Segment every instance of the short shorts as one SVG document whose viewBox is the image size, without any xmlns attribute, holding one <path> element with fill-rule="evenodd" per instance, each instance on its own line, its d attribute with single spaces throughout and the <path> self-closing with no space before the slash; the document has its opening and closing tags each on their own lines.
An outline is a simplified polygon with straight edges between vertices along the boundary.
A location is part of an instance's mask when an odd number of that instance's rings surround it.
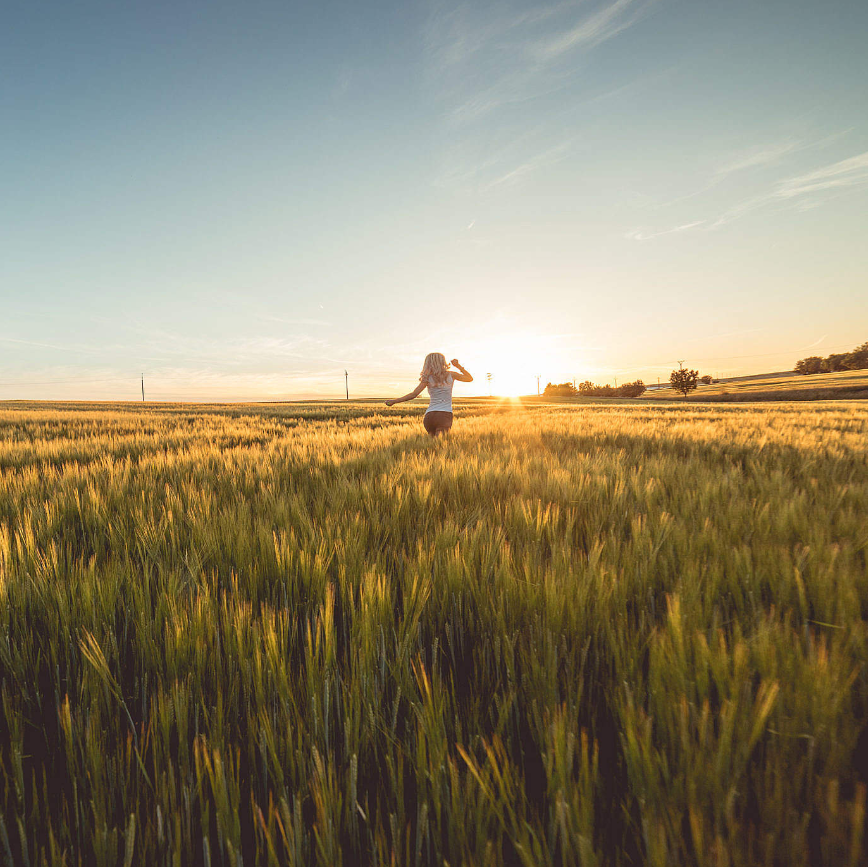
<svg viewBox="0 0 868 867">
<path fill-rule="evenodd" d="M 451 412 L 437 411 L 432 411 L 425 414 L 423 422 L 426 430 L 431 436 L 436 436 L 442 433 L 447 433 L 451 428 L 453 420 L 453 415 Z"/>
</svg>

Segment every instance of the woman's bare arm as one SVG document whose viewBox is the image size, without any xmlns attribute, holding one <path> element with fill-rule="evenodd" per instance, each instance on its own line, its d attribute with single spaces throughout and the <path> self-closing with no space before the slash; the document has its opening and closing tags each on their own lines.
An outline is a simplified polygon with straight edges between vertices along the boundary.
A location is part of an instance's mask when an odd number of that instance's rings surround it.
<svg viewBox="0 0 868 867">
<path fill-rule="evenodd" d="M 457 359 L 452 359 L 451 364 L 456 368 L 461 371 L 461 374 L 451 373 L 454 379 L 465 382 L 473 382 L 473 376 L 459 363 Z"/>
<path fill-rule="evenodd" d="M 422 390 L 426 387 L 425 384 L 420 382 L 420 383 L 414 390 L 403 396 L 396 399 L 385 400 L 386 406 L 391 406 L 397 403 L 408 401 L 418 397 Z"/>
</svg>

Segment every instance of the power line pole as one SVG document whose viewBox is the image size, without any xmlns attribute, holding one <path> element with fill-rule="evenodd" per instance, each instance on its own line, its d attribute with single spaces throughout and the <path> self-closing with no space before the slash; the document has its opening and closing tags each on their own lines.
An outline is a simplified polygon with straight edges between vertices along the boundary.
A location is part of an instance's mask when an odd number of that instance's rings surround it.
<svg viewBox="0 0 868 867">
<path fill-rule="evenodd" d="M 491 374 L 490 372 L 486 374 L 486 378 L 488 382 L 489 386 L 490 397 L 492 397 L 493 396 L 491 384 L 492 378 L 492 372 Z"/>
<path fill-rule="evenodd" d="M 143 374 L 142 372 L 141 381 L 141 385 L 142 399 L 143 403 L 145 401 L 144 382 L 143 378 Z"/>
<path fill-rule="evenodd" d="M 540 383 L 541 375 L 536 375 L 537 386 L 538 396 L 540 395 Z"/>
<path fill-rule="evenodd" d="M 346 395 L 346 399 L 349 400 L 348 387 L 348 372 L 349 371 L 345 370 L 345 381 Z"/>
</svg>

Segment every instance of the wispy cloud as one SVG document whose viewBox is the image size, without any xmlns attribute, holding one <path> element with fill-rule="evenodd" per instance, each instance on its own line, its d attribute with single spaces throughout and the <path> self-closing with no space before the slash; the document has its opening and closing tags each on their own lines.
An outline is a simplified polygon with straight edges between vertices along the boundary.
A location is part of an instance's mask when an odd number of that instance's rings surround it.
<svg viewBox="0 0 868 867">
<path fill-rule="evenodd" d="M 820 168 L 808 173 L 782 181 L 774 194 L 776 198 L 791 198 L 836 188 L 868 185 L 868 151 L 863 153 Z"/>
<path fill-rule="evenodd" d="M 584 17 L 567 30 L 556 35 L 540 41 L 530 47 L 531 54 L 542 61 L 551 61 L 568 52 L 581 48 L 592 48 L 617 35 L 632 25 L 647 13 L 652 4 L 638 0 L 615 0 L 609 4 L 605 4 Z"/>
<path fill-rule="evenodd" d="M 807 209 L 819 203 L 815 197 L 833 189 L 855 188 L 868 185 L 868 152 L 863 153 L 819 168 L 807 173 L 778 181 L 773 189 L 761 194 L 747 199 L 724 211 L 708 228 L 715 229 L 754 211 L 770 206 L 790 203 L 801 209 Z"/>
<path fill-rule="evenodd" d="M 529 10 L 516 5 L 484 3 L 434 3 L 425 32 L 427 76 L 436 100 L 440 103 L 445 130 L 442 184 L 492 187 L 527 176 L 552 161 L 552 140 L 565 140 L 562 104 L 545 103 L 545 97 L 562 91 L 575 80 L 590 50 L 626 31 L 656 5 L 657 0 L 612 0 L 597 2 L 570 0 Z M 508 141 L 508 146 L 492 150 L 491 141 Z M 525 109 L 533 105 L 532 115 Z"/>
<path fill-rule="evenodd" d="M 573 143 L 571 138 L 553 147 L 548 148 L 537 154 L 533 155 L 522 163 L 506 172 L 488 183 L 485 188 L 489 188 L 515 182 L 524 176 L 541 168 L 556 163 L 567 156 Z"/>
<path fill-rule="evenodd" d="M 760 146 L 749 150 L 737 156 L 733 159 L 719 166 L 715 172 L 715 178 L 721 179 L 731 174 L 749 169 L 764 167 L 778 163 L 787 155 L 805 146 L 804 142 L 790 140 L 772 145 Z"/>
<path fill-rule="evenodd" d="M 809 172 L 781 179 L 774 183 L 771 188 L 734 204 L 718 214 L 715 218 L 704 218 L 660 230 L 634 229 L 625 233 L 625 237 L 632 240 L 645 241 L 666 235 L 679 233 L 690 230 L 714 230 L 758 210 L 776 206 L 807 210 L 822 203 L 824 194 L 837 190 L 857 189 L 868 186 L 868 151 L 815 169 Z M 758 165 L 761 158 L 759 154 L 753 165 Z"/>
<path fill-rule="evenodd" d="M 828 335 L 825 334 L 807 346 L 803 347 L 801 351 L 818 347 L 827 339 Z"/>
<path fill-rule="evenodd" d="M 704 220 L 700 220 L 657 231 L 653 231 L 642 229 L 636 229 L 628 231 L 625 236 L 631 240 L 644 241 L 666 235 L 679 233 L 700 227 L 707 222 Z"/>
<path fill-rule="evenodd" d="M 812 137 L 791 137 L 781 141 L 756 145 L 737 151 L 719 159 L 718 164 L 711 168 L 708 179 L 695 190 L 657 204 L 655 209 L 662 209 L 700 196 L 727 183 L 735 174 L 766 171 L 775 166 L 790 159 L 800 152 L 821 149 L 836 142 L 852 130 L 840 130 L 820 138 Z"/>
</svg>

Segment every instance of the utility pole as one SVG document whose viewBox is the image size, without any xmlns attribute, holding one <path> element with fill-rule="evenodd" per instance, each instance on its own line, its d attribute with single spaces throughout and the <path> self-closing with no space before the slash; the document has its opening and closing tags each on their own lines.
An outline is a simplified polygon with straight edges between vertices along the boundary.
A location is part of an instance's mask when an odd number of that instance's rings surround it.
<svg viewBox="0 0 868 867">
<path fill-rule="evenodd" d="M 492 397 L 493 396 L 491 384 L 492 378 L 492 372 L 491 374 L 490 372 L 486 374 L 486 378 L 488 382 L 489 386 L 490 397 Z"/>
<path fill-rule="evenodd" d="M 614 377 L 614 385 L 617 389 L 617 377 Z"/>
<path fill-rule="evenodd" d="M 144 403 L 145 399 L 144 387 L 143 372 L 142 374 L 141 379 L 141 384 L 142 400 Z"/>
<path fill-rule="evenodd" d="M 540 395 L 540 383 L 541 375 L 536 375 L 537 386 L 538 396 Z"/>
<path fill-rule="evenodd" d="M 346 395 L 346 399 L 349 400 L 348 387 L 348 372 L 349 371 L 345 370 L 345 379 Z"/>
</svg>

